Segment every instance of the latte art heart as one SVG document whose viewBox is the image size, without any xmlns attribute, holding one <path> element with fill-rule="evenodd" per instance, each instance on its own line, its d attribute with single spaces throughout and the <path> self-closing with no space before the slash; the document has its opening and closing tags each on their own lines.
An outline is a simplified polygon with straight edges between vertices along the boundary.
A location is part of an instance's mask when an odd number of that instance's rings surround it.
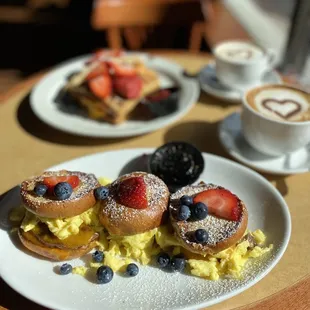
<svg viewBox="0 0 310 310">
<path fill-rule="evenodd" d="M 274 84 L 269 85 L 264 85 L 251 89 L 246 96 L 246 103 L 256 111 L 266 117 L 273 120 L 289 122 L 297 122 L 310 121 L 310 94 L 300 89 L 295 88 L 288 85 Z"/>
<path fill-rule="evenodd" d="M 302 108 L 302 106 L 299 102 L 289 99 L 280 100 L 274 99 L 266 99 L 262 101 L 262 106 L 268 110 L 276 114 L 280 117 L 284 119 L 287 119 L 293 116 L 294 116 L 300 112 Z"/>
<path fill-rule="evenodd" d="M 251 50 L 244 50 L 240 49 L 242 50 L 235 50 L 229 51 L 228 50 L 227 55 L 230 57 L 234 58 L 249 59 L 251 58 L 253 53 L 252 52 Z"/>
</svg>

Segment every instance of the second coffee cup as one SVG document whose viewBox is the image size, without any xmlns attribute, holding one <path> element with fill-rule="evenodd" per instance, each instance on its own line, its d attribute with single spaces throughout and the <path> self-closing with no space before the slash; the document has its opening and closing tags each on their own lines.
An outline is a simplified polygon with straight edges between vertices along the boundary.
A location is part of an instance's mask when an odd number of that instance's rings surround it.
<svg viewBox="0 0 310 310">
<path fill-rule="evenodd" d="M 215 57 L 216 67 L 216 75 L 219 81 L 224 85 L 228 87 L 242 91 L 246 89 L 260 84 L 265 73 L 273 68 L 275 59 L 274 54 L 270 51 L 265 50 L 254 44 L 242 41 L 225 41 L 215 46 L 213 53 Z"/>
</svg>

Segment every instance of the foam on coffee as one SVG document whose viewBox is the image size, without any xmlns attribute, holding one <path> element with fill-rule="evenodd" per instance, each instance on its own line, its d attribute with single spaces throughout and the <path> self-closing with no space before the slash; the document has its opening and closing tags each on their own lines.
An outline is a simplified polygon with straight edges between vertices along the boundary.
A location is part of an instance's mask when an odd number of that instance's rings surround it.
<svg viewBox="0 0 310 310">
<path fill-rule="evenodd" d="M 264 54 L 264 51 L 258 47 L 252 44 L 245 42 L 228 42 L 226 43 L 220 44 L 216 49 L 215 51 L 216 55 L 228 61 L 236 62 L 240 62 L 249 61 L 262 58 Z"/>
<path fill-rule="evenodd" d="M 285 85 L 269 85 L 267 86 L 262 86 L 251 90 L 247 93 L 246 98 L 248 105 L 258 112 L 267 117 L 273 119 L 280 121 L 289 121 L 293 122 L 308 121 L 310 120 L 310 96 L 306 91 Z"/>
</svg>

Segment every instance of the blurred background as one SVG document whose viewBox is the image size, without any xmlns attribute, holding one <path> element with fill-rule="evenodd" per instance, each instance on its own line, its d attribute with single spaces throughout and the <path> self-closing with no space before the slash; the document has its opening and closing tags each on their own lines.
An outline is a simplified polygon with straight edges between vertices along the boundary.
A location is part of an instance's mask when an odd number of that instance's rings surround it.
<svg viewBox="0 0 310 310">
<path fill-rule="evenodd" d="M 202 52 L 210 52 L 215 44 L 226 39 L 241 39 L 250 40 L 264 47 L 273 49 L 276 53 L 278 70 L 294 78 L 302 80 L 304 84 L 309 84 L 310 68 L 309 54 L 310 32 L 310 0 L 304 0 L 0 0 L 0 25 L 2 41 L 0 63 L 0 92 L 4 91 L 29 75 L 46 69 L 70 58 L 91 52 L 100 47 L 123 48 L 132 50 L 149 49 L 165 49 L 186 50 L 193 53 Z"/>
</svg>

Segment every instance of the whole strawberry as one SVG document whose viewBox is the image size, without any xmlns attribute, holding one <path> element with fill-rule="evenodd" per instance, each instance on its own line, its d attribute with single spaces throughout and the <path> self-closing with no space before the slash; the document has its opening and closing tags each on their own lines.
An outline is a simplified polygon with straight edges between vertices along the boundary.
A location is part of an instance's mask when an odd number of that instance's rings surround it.
<svg viewBox="0 0 310 310">
<path fill-rule="evenodd" d="M 127 207 L 138 209 L 144 209 L 148 207 L 146 185 L 143 177 L 133 177 L 123 180 L 118 186 L 116 196 L 116 200 L 121 204 Z"/>
</svg>

